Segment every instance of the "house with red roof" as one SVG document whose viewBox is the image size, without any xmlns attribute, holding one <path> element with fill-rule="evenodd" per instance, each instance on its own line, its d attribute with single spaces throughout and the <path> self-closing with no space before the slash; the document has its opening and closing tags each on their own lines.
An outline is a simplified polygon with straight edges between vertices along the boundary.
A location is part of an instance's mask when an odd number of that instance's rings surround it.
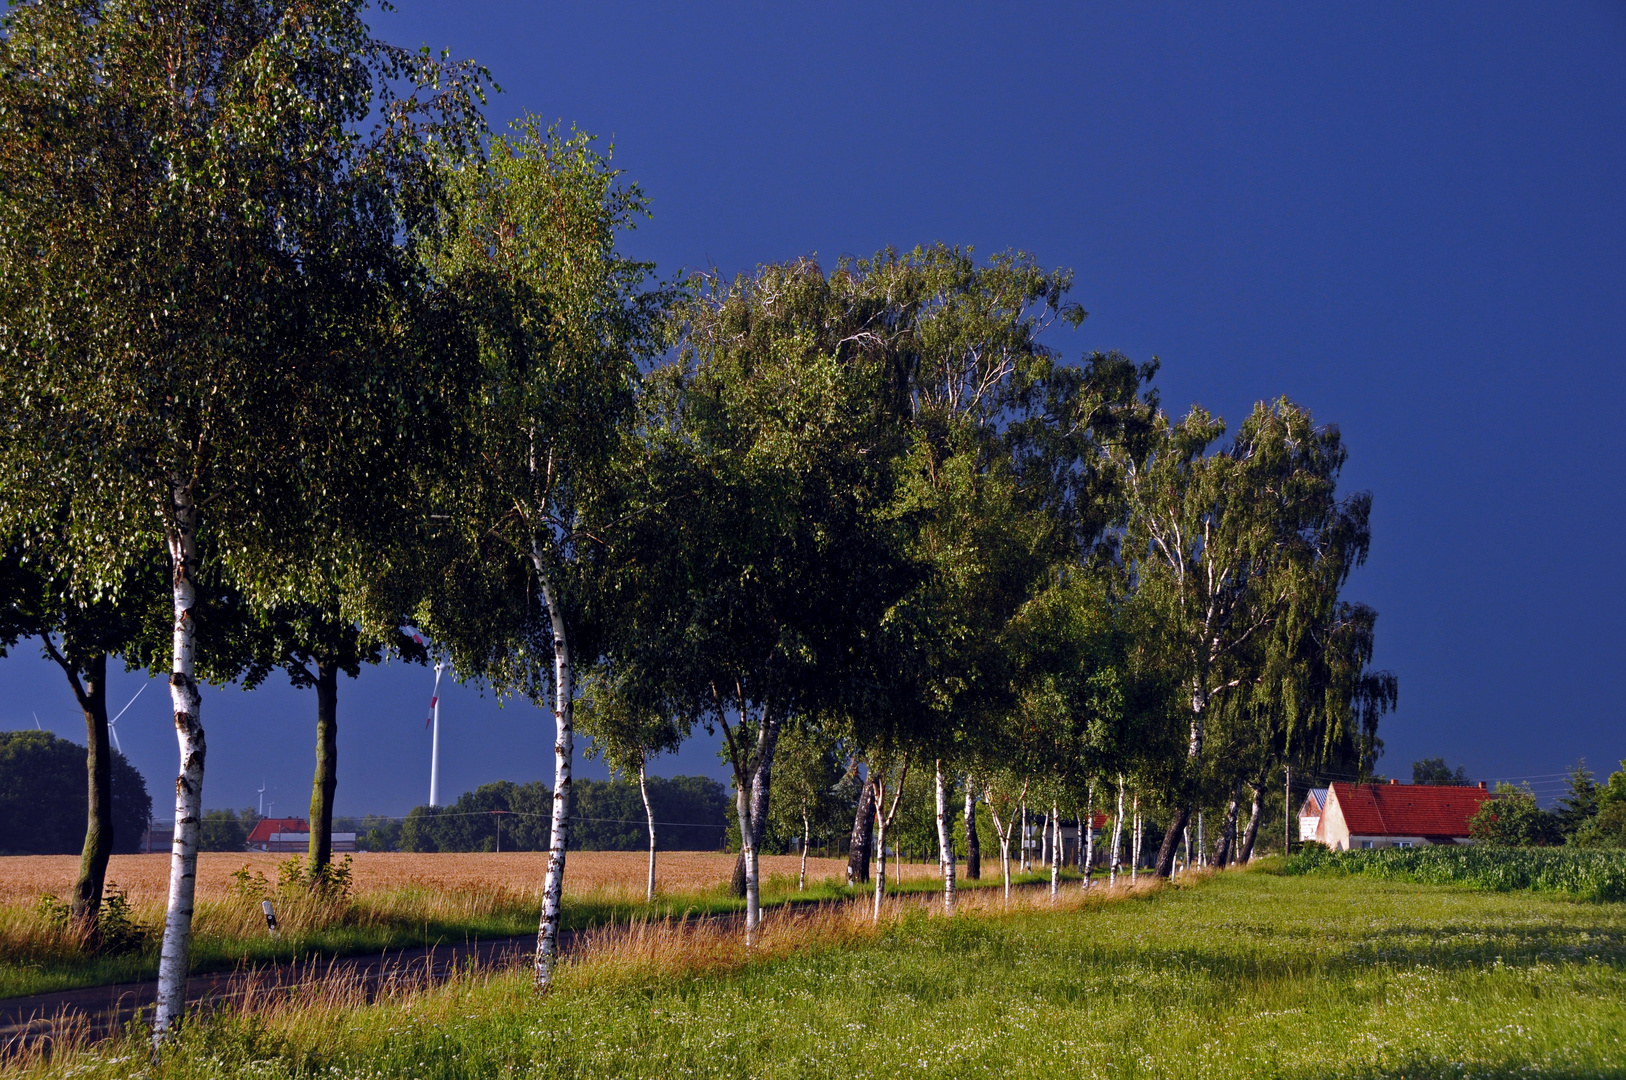
<svg viewBox="0 0 1626 1080">
<path fill-rule="evenodd" d="M 1469 823 L 1486 801 L 1495 797 L 1482 782 L 1477 787 L 1461 786 L 1405 784 L 1392 780 L 1385 784 L 1330 783 L 1314 839 L 1335 850 L 1470 843 Z"/>
<path fill-rule="evenodd" d="M 301 853 L 308 850 L 310 839 L 310 824 L 303 818 L 264 818 L 257 822 L 247 838 L 247 848 L 252 851 Z M 332 832 L 331 836 L 332 850 L 336 852 L 352 852 L 356 850 L 356 834 L 352 832 Z"/>
<path fill-rule="evenodd" d="M 1315 841 L 1318 826 L 1325 807 L 1328 792 L 1328 788 L 1312 788 L 1308 792 L 1298 814 L 1300 826 L 1300 841 Z"/>
</svg>

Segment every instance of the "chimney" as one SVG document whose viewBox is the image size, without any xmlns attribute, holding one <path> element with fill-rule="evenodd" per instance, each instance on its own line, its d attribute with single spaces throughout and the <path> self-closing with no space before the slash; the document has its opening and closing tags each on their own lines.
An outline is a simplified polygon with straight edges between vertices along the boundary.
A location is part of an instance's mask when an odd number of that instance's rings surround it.
<svg viewBox="0 0 1626 1080">
<path fill-rule="evenodd" d="M 1399 780 L 1396 778 L 1392 778 L 1388 781 L 1390 785 L 1395 785 L 1399 784 Z"/>
<path fill-rule="evenodd" d="M 1477 785 L 1479 789 L 1483 790 L 1487 789 L 1487 782 L 1483 781 L 1479 781 Z"/>
</svg>

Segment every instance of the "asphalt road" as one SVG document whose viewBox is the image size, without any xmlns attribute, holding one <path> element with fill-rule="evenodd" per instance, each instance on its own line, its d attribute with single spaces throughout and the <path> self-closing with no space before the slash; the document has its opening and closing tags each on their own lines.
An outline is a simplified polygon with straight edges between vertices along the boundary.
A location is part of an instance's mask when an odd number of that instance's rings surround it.
<svg viewBox="0 0 1626 1080">
<path fill-rule="evenodd" d="M 536 934 L 340 958 L 328 958 L 189 977 L 187 992 L 188 1011 L 217 1007 L 249 992 L 260 993 L 320 980 L 345 979 L 365 991 L 370 1000 L 380 988 L 404 982 L 420 986 L 441 980 L 454 971 L 465 967 L 498 968 L 528 963 L 536 952 Z M 97 1039 L 113 1034 L 153 1005 L 156 995 L 156 981 L 101 986 L 0 1000 L 0 1054 L 48 1038 L 68 1027 Z M 560 954 L 567 953 L 575 943 L 576 933 L 567 931 L 560 934 Z"/>
</svg>

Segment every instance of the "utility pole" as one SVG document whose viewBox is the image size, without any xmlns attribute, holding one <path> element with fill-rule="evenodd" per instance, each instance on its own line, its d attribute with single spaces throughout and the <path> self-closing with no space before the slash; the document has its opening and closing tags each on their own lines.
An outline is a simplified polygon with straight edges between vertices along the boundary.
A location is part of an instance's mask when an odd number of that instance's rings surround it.
<svg viewBox="0 0 1626 1080">
<path fill-rule="evenodd" d="M 1284 825 L 1284 855 L 1290 854 L 1291 846 L 1291 764 L 1286 764 L 1285 769 Z"/>
</svg>

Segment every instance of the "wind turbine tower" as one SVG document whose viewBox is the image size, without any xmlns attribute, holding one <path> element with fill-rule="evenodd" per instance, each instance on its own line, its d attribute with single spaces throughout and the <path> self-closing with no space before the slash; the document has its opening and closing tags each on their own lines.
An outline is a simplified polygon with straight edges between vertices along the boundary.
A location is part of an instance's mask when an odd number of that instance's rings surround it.
<svg viewBox="0 0 1626 1080">
<path fill-rule="evenodd" d="M 434 807 L 441 805 L 439 795 L 439 704 L 438 687 L 446 663 L 443 659 L 437 661 L 435 668 L 435 680 L 430 707 L 430 715 L 425 725 L 433 727 L 429 806 Z"/>
</svg>

